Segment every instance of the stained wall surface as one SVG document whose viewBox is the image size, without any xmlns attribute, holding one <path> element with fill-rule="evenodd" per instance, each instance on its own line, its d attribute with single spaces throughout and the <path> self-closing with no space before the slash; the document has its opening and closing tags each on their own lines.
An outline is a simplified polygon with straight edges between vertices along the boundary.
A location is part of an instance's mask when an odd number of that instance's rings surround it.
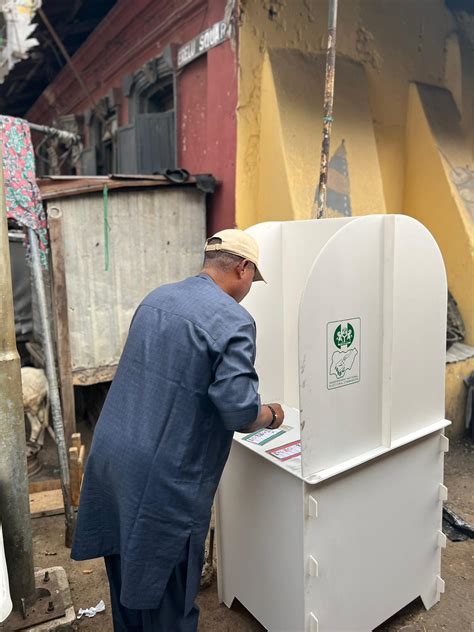
<svg viewBox="0 0 474 632">
<path fill-rule="evenodd" d="M 196 189 L 181 189 L 109 192 L 108 217 L 109 232 L 108 247 L 104 243 L 104 217 L 102 194 L 91 194 L 50 200 L 48 204 L 62 210 L 62 218 L 72 369 L 76 371 L 114 366 L 118 363 L 133 315 L 138 305 L 148 292 L 162 284 L 177 281 L 199 272 L 202 261 L 202 246 L 205 236 L 205 209 L 204 194 Z"/>
<path fill-rule="evenodd" d="M 334 116 L 328 185 L 328 215 L 338 217 L 382 212 L 407 214 L 421 221 L 434 236 L 440 246 L 447 270 L 449 288 L 460 308 L 466 330 L 466 344 L 474 344 L 474 15 L 450 12 L 442 0 L 415 2 L 408 0 L 342 0 L 338 10 Z M 240 11 L 236 178 L 236 222 L 242 229 L 261 221 L 312 218 L 318 179 L 322 129 L 325 49 L 326 51 L 328 0 L 243 0 Z M 455 364 L 456 379 L 447 381 L 448 408 L 459 416 L 466 398 L 462 378 L 469 374 L 468 362 Z M 461 419 L 455 419 L 455 427 L 463 429 Z"/>
<path fill-rule="evenodd" d="M 338 16 L 335 102 L 340 110 L 334 124 L 344 128 L 352 192 L 357 197 L 356 191 L 366 183 L 359 176 L 363 164 L 369 174 L 374 166 L 367 156 L 358 154 L 350 135 L 359 133 L 349 119 L 354 108 L 359 108 L 365 99 L 369 104 L 371 116 L 369 121 L 359 118 L 358 124 L 368 136 L 375 135 L 378 158 L 387 212 L 405 212 L 403 194 L 405 182 L 405 133 L 409 84 L 415 81 L 442 87 L 455 86 L 466 123 L 472 115 L 472 68 L 469 63 L 469 43 L 457 28 L 455 19 L 440 0 L 428 0 L 417 3 L 408 0 L 390 1 L 353 0 L 340 3 Z M 275 116 L 267 108 L 262 112 L 262 102 L 268 89 L 268 80 L 265 76 L 265 57 L 275 49 L 287 51 L 289 59 L 298 51 L 302 63 L 292 73 L 293 84 L 286 83 L 285 93 L 278 98 L 277 111 L 294 107 L 301 112 L 298 89 L 303 83 L 313 102 L 313 115 L 321 126 L 323 92 L 311 74 L 318 75 L 319 71 L 314 56 L 325 53 L 327 34 L 327 2 L 315 0 L 286 0 L 257 2 L 249 0 L 242 3 L 239 37 L 239 73 L 237 171 L 237 219 L 239 224 L 246 225 L 253 223 L 257 215 L 259 190 L 269 182 L 266 148 L 262 147 L 261 134 L 267 116 Z M 346 80 L 341 60 L 351 60 L 361 65 L 365 74 L 359 94 L 349 103 L 339 103 L 343 97 L 340 93 Z M 311 139 L 312 150 L 304 152 L 307 177 L 314 189 L 317 181 L 321 134 L 316 131 Z M 363 203 L 355 203 L 354 214 L 363 214 Z M 336 150 L 339 140 L 337 135 L 331 153 Z M 309 217 L 311 208 L 299 211 Z M 301 130 L 293 129 L 287 133 L 299 134 Z M 370 206 L 370 198 L 366 195 L 366 204 Z M 290 176 L 289 187 L 294 184 Z M 282 62 L 278 62 L 277 74 Z M 294 215 L 293 208 L 287 212 Z"/>
</svg>

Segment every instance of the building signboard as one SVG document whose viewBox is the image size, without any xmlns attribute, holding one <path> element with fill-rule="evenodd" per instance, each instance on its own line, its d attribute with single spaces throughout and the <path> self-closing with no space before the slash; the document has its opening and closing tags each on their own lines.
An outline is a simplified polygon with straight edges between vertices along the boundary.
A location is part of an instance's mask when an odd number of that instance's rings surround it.
<svg viewBox="0 0 474 632">
<path fill-rule="evenodd" d="M 182 46 L 178 49 L 177 58 L 177 68 L 179 69 L 188 64 L 201 55 L 205 53 L 210 49 L 222 43 L 230 37 L 231 26 L 225 21 L 221 21 L 216 23 Z"/>
</svg>

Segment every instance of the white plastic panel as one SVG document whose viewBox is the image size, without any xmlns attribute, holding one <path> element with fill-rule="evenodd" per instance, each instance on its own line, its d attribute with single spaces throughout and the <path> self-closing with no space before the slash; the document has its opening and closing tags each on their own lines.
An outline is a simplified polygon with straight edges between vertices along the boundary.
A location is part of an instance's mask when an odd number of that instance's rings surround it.
<svg viewBox="0 0 474 632">
<path fill-rule="evenodd" d="M 311 271 L 301 303 L 299 329 L 300 397 L 304 477 L 374 449 L 382 444 L 382 358 L 383 294 L 384 228 L 382 216 L 370 216 L 355 220 L 340 229 L 322 250 Z M 336 343 L 338 332 L 345 335 Z"/>
<path fill-rule="evenodd" d="M 443 454 L 439 449 L 439 432 L 337 478 L 316 486 L 306 485 L 307 498 L 312 497 L 318 502 L 318 515 L 316 519 L 307 518 L 305 529 L 305 557 L 313 556 L 318 562 L 318 577 L 307 577 L 305 592 L 306 617 L 312 612 L 318 617 L 319 632 L 366 632 L 373 629 L 418 596 L 422 597 L 425 607 L 429 608 L 440 598 L 436 579 L 440 571 L 441 550 L 438 542 L 441 525 L 441 503 L 437 492 L 443 475 Z"/>
<path fill-rule="evenodd" d="M 258 242 L 260 250 L 260 256 L 259 263 L 266 282 L 257 282 L 253 284 L 250 292 L 241 304 L 251 313 L 256 322 L 257 340 L 256 368 L 260 381 L 259 391 L 263 402 L 283 401 L 284 385 L 284 363 L 283 302 L 282 298 L 283 290 L 282 259 L 280 255 L 282 249 L 281 222 L 268 222 L 251 227 L 248 231 Z"/>
<path fill-rule="evenodd" d="M 288 406 L 299 408 L 298 336 L 298 326 L 300 302 L 311 269 L 315 259 L 331 237 L 347 223 L 353 221 L 353 217 L 344 219 L 330 219 L 322 221 L 311 220 L 286 222 L 282 224 L 282 261 L 284 320 L 284 356 L 285 360 L 284 401 Z"/>
<path fill-rule="evenodd" d="M 293 475 L 301 479 L 302 478 L 301 461 L 301 455 L 288 460 L 281 460 L 268 453 L 268 450 L 279 448 L 290 443 L 300 442 L 300 418 L 299 411 L 282 404 L 285 416 L 283 427 L 279 429 L 279 434 L 271 439 L 267 437 L 261 445 L 253 442 L 249 440 L 249 433 L 240 433 L 236 432 L 234 435 L 234 442 L 242 445 L 248 450 L 255 452 L 262 458 L 266 459 L 277 467 L 282 468 Z"/>
<path fill-rule="evenodd" d="M 10 596 L 8 574 L 4 549 L 2 526 L 0 522 L 0 622 L 4 621 L 9 615 L 12 609 L 12 604 Z"/>
<path fill-rule="evenodd" d="M 302 481 L 234 441 L 218 491 L 216 516 L 218 539 L 219 599 L 230 607 L 235 597 L 268 629 L 275 632 L 303 631 L 305 565 L 302 539 L 304 514 Z"/>
<path fill-rule="evenodd" d="M 445 269 L 441 254 L 435 240 L 422 224 L 409 217 L 397 216 L 395 231 L 395 259 L 393 314 L 393 342 L 391 383 L 392 387 L 391 435 L 393 440 L 444 418 L 445 360 L 446 349 L 445 342 L 447 302 L 447 289 Z"/>
<path fill-rule="evenodd" d="M 297 336 L 299 305 L 309 272 L 316 257 L 329 239 L 343 226 L 354 219 L 352 218 L 319 221 L 269 222 L 256 225 L 247 230 L 259 243 L 261 270 L 268 284 L 256 282 L 242 304 L 253 316 L 257 325 L 257 352 L 256 367 L 260 380 L 260 391 L 263 401 L 281 401 L 291 407 L 299 408 L 298 361 L 298 343 Z"/>
</svg>

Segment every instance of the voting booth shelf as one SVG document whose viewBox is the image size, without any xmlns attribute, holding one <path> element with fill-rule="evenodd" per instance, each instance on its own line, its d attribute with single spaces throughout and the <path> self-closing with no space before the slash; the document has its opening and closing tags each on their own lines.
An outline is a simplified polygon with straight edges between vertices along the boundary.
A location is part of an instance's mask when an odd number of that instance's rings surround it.
<svg viewBox="0 0 474 632">
<path fill-rule="evenodd" d="M 449 443 L 444 434 L 444 379 L 447 283 L 441 254 L 431 234 L 415 219 L 398 215 L 375 215 L 353 218 L 264 223 L 248 229 L 260 245 L 262 270 L 268 283 L 256 283 L 243 303 L 257 322 L 257 365 L 262 401 L 281 401 L 287 416 L 279 431 L 264 430 L 250 435 L 236 434 L 217 498 L 218 574 L 220 600 L 230 607 L 235 597 L 271 632 L 368 632 L 420 595 L 426 608 L 434 606 L 445 587 L 440 575 L 441 548 L 446 544 L 441 528 L 442 503 L 448 493 L 443 484 L 443 460 Z"/>
</svg>

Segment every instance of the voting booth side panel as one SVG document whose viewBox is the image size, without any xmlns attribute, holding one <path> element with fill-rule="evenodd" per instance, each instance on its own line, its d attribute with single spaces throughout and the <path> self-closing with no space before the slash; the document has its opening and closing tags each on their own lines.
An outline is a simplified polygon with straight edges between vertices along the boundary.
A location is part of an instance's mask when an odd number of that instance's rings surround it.
<svg viewBox="0 0 474 632">
<path fill-rule="evenodd" d="M 305 485 L 306 506 L 317 505 L 305 519 L 305 556 L 308 565 L 312 559 L 318 575 L 308 576 L 305 586 L 306 621 L 311 621 L 311 614 L 318 620 L 318 632 L 332 632 L 339 631 L 366 632 L 373 629 L 420 595 L 426 608 L 439 601 L 441 545 L 443 538 L 441 523 L 442 502 L 440 492 L 443 474 L 443 457 L 441 433 L 437 432 L 317 486 Z"/>
<path fill-rule="evenodd" d="M 445 385 L 447 290 L 446 272 L 440 251 L 433 237 L 421 223 L 409 217 L 396 216 L 394 247 L 393 310 L 391 366 L 391 414 L 390 421 L 392 441 L 445 419 Z"/>
<path fill-rule="evenodd" d="M 303 477 L 309 477 L 324 469 L 341 467 L 354 459 L 363 461 L 432 431 L 434 426 L 444 424 L 444 379 L 447 288 L 445 270 L 439 249 L 430 233 L 418 222 L 409 217 L 392 215 L 362 217 L 342 227 L 327 243 L 314 262 L 302 297 L 299 319 L 299 348 L 301 431 L 303 454 Z"/>
<path fill-rule="evenodd" d="M 242 304 L 255 319 L 257 332 L 257 349 L 255 367 L 260 380 L 259 391 L 263 402 L 281 401 L 284 393 L 284 355 L 283 308 L 282 259 L 280 255 L 282 247 L 282 226 L 280 222 L 269 222 L 254 226 L 247 230 L 257 241 L 259 245 L 259 263 L 265 277 L 266 283 L 258 282 L 253 284 L 250 292 L 244 300 Z"/>
<path fill-rule="evenodd" d="M 230 607 L 235 597 L 269 630 L 275 632 L 304 631 L 304 589 L 303 528 L 304 511 L 303 502 L 303 482 L 299 479 L 239 444 L 235 441 L 217 493 L 218 573 L 219 600 Z"/>
<path fill-rule="evenodd" d="M 259 243 L 261 269 L 268 283 L 255 283 L 249 294 L 242 303 L 255 319 L 257 328 L 257 348 L 256 369 L 260 379 L 260 391 L 263 401 L 277 401 L 299 410 L 298 330 L 298 317 L 301 298 L 309 272 L 316 257 L 327 242 L 341 227 L 354 220 L 354 218 L 330 219 L 319 222 L 312 220 L 261 223 L 246 229 Z"/>
<path fill-rule="evenodd" d="M 343 226 L 355 220 L 352 217 L 343 219 L 330 219 L 319 222 L 314 220 L 286 222 L 282 224 L 283 300 L 284 334 L 284 362 L 285 378 L 284 403 L 296 409 L 300 409 L 300 399 L 299 386 L 300 380 L 298 350 L 298 324 L 301 299 L 306 285 L 308 276 L 316 258 L 327 243 Z"/>
<path fill-rule="evenodd" d="M 357 219 L 341 228 L 327 243 L 316 259 L 309 273 L 299 312 L 299 361 L 301 428 L 303 460 L 303 476 L 307 477 L 383 446 L 382 405 L 384 254 L 384 217 L 371 216 Z"/>
</svg>

